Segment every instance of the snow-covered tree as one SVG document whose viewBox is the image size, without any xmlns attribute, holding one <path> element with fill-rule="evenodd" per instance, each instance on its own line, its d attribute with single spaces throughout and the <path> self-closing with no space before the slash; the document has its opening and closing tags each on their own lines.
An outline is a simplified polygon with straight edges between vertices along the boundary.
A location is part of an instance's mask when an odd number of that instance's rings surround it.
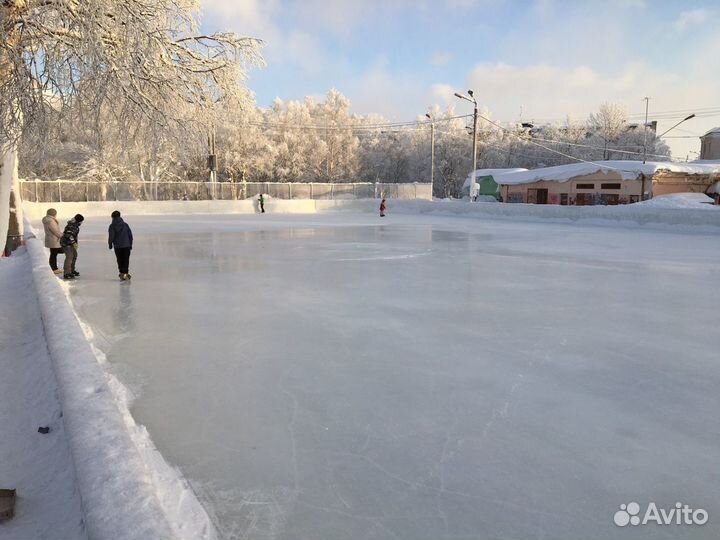
<svg viewBox="0 0 720 540">
<path fill-rule="evenodd" d="M 600 107 L 597 113 L 592 113 L 588 120 L 588 126 L 594 136 L 600 139 L 604 148 L 603 159 L 609 159 L 608 150 L 611 144 L 617 142 L 618 138 L 627 130 L 627 115 L 625 111 L 621 106 L 611 103 L 603 103 Z"/>
<path fill-rule="evenodd" d="M 130 120 L 144 118 L 159 126 L 173 125 L 182 116 L 181 111 L 189 104 L 201 108 L 209 108 L 214 102 L 225 97 L 237 97 L 247 64 L 261 61 L 256 39 L 237 36 L 231 33 L 199 34 L 197 26 L 198 4 L 196 0 L 4 0 L 0 5 L 0 146 L 2 150 L 2 170 L 0 174 L 0 238 L 6 237 L 9 220 L 8 206 L 12 185 L 17 189 L 17 170 L 18 142 L 24 131 L 31 129 L 44 130 L 55 117 L 55 112 L 71 106 L 98 113 L 108 106 Z M 19 232 L 21 222 L 16 213 L 12 226 Z"/>
</svg>

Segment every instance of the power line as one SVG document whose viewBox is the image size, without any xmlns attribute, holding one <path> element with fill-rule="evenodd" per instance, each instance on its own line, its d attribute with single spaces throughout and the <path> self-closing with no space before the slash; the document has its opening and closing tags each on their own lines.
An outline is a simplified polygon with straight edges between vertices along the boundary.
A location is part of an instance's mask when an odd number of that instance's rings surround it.
<svg viewBox="0 0 720 540">
<path fill-rule="evenodd" d="M 324 131 L 332 130 L 347 131 L 366 131 L 382 129 L 405 128 L 416 128 L 430 123 L 429 122 L 415 121 L 394 122 L 340 126 L 312 124 L 291 124 L 280 122 L 261 121 L 257 122 L 245 122 L 244 125 L 250 125 L 260 127 L 273 127 L 285 129 L 319 130 Z M 470 114 L 441 118 L 434 121 L 437 124 L 470 117 Z"/>
<path fill-rule="evenodd" d="M 606 148 L 597 146 L 581 144 L 555 140 L 542 138 L 538 137 L 532 137 L 535 141 L 539 140 L 545 142 L 549 142 L 558 144 L 562 144 L 572 146 L 588 148 L 598 150 L 606 150 L 609 152 L 637 155 L 642 155 L 645 153 L 641 152 L 622 150 L 615 148 Z M 646 153 L 645 155 L 657 157 L 662 157 L 666 158 L 669 156 L 663 155 Z"/>
<path fill-rule="evenodd" d="M 549 151 L 577 161 L 596 165 L 602 168 L 606 168 L 612 170 L 622 170 L 617 168 L 599 163 L 578 158 L 550 148 L 528 139 L 527 142 L 545 149 Z M 513 136 L 514 136 L 521 140 L 527 140 L 521 138 L 510 130 L 491 120 L 479 114 L 478 117 L 494 125 Z"/>
</svg>

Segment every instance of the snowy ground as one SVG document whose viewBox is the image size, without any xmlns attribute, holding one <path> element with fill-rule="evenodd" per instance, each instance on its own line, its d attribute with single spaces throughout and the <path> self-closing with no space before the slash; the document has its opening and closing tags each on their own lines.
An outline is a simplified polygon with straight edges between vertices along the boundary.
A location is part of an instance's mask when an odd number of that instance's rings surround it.
<svg viewBox="0 0 720 540">
<path fill-rule="evenodd" d="M 720 265 L 720 239 L 713 233 L 627 226 L 607 227 L 407 215 L 327 215 L 272 215 L 129 217 L 137 241 L 131 260 L 132 283 L 120 283 L 104 235 L 109 219 L 91 218 L 82 226 L 78 267 L 83 279 L 71 285 L 71 298 L 80 318 L 92 326 L 96 345 L 107 354 L 111 369 L 137 396 L 131 410 L 168 461 L 182 469 L 212 517 L 222 538 L 338 539 L 717 538 L 720 534 L 720 417 L 720 369 L 717 358 L 717 272 Z M 677 500 L 710 513 L 707 526 L 616 526 L 612 519 L 621 504 L 632 501 L 671 508 Z"/>
<path fill-rule="evenodd" d="M 28 254 L 22 249 L 11 258 L 0 259 L 0 290 L 2 294 L 2 316 L 0 320 L 0 437 L 0 488 L 17 490 L 16 514 L 14 519 L 0 523 L 0 540 L 35 539 L 86 539 L 80 498 L 75 477 L 75 469 L 69 449 L 57 393 L 57 386 L 46 342 L 39 308 L 34 289 Z M 48 434 L 42 434 L 37 431 L 40 426 L 51 428 Z"/>
</svg>

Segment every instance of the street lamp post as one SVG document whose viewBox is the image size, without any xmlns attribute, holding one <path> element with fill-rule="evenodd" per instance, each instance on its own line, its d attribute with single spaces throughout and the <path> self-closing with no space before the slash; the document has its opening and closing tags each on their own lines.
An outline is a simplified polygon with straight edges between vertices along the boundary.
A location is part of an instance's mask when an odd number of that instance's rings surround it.
<svg viewBox="0 0 720 540">
<path fill-rule="evenodd" d="M 430 120 L 431 132 L 431 159 L 430 190 L 431 200 L 433 199 L 434 189 L 434 156 L 435 134 L 434 119 L 428 114 L 426 113 L 426 117 Z"/>
<path fill-rule="evenodd" d="M 474 97 L 472 90 L 468 90 L 468 96 L 456 92 L 454 95 L 459 98 L 473 103 L 474 108 L 473 115 L 473 134 L 472 157 L 472 165 L 471 182 L 469 190 L 469 198 L 471 202 L 473 199 L 473 193 L 475 189 L 477 162 L 477 134 L 478 112 L 477 100 Z"/>
<path fill-rule="evenodd" d="M 646 161 L 647 141 L 647 129 L 648 119 L 649 101 L 650 97 L 645 97 L 644 100 L 646 105 L 645 112 L 645 120 L 643 132 L 644 133 L 643 144 L 643 165 Z"/>
<path fill-rule="evenodd" d="M 677 123 L 657 137 L 657 138 L 661 138 L 662 137 L 670 131 L 681 124 L 697 116 L 693 113 Z"/>
</svg>

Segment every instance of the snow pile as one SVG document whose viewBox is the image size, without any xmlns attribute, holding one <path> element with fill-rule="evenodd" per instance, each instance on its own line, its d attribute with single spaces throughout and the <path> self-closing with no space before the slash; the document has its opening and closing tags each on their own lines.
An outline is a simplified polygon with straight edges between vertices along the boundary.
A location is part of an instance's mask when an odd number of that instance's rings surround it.
<svg viewBox="0 0 720 540">
<path fill-rule="evenodd" d="M 661 195 L 649 200 L 641 202 L 636 204 L 644 207 L 678 209 L 697 209 L 706 210 L 708 209 L 718 211 L 720 207 L 715 205 L 713 199 L 704 193 L 675 193 L 673 194 Z"/>
<path fill-rule="evenodd" d="M 414 214 L 459 215 L 482 218 L 508 218 L 522 220 L 532 219 L 621 221 L 678 225 L 699 225 L 720 226 L 720 213 L 705 212 L 694 207 L 673 208 L 649 206 L 638 204 L 611 206 L 572 206 L 471 202 L 454 200 L 408 200 L 388 199 L 388 216 L 395 213 Z M 127 216 L 142 215 L 227 214 L 256 213 L 243 201 L 186 201 L 179 205 L 175 202 L 148 202 L 137 201 L 122 203 L 58 203 L 53 205 L 61 215 L 71 216 L 79 212 L 86 216 L 106 216 L 109 224 L 109 214 L 116 206 Z M 272 214 L 344 212 L 378 213 L 380 201 L 373 199 L 358 200 L 275 200 L 261 219 L 271 219 Z M 43 215 L 48 205 L 44 203 L 25 203 L 26 215 L 34 215 L 37 220 Z"/>
<path fill-rule="evenodd" d="M 118 382 L 110 378 L 98 361 L 86 338 L 58 280 L 48 269 L 46 252 L 40 239 L 31 238 L 27 243 L 32 262 L 32 274 L 40 305 L 47 344 L 57 378 L 65 428 L 76 470 L 86 529 L 90 538 L 143 539 L 152 538 L 211 539 L 216 537 L 209 519 L 180 475 L 165 464 L 142 427 L 135 424 L 128 411 L 126 398 L 122 401 L 124 390 Z"/>
<path fill-rule="evenodd" d="M 628 205 L 606 206 L 571 206 L 504 203 L 491 203 L 450 200 L 424 201 L 397 201 L 389 200 L 387 215 L 402 214 L 416 214 L 447 215 L 487 219 L 509 219 L 518 221 L 551 220 L 559 222 L 577 221 L 601 223 L 615 223 L 624 222 L 640 224 L 653 224 L 679 226 L 697 226 L 720 227 L 720 212 L 706 212 L 703 204 L 691 207 L 673 208 L 648 206 L 637 203 Z M 377 207 L 370 201 L 359 201 L 355 204 L 326 206 L 325 211 L 355 211 L 376 213 Z"/>
<path fill-rule="evenodd" d="M 516 185 L 536 182 L 541 180 L 564 182 L 573 178 L 602 172 L 606 174 L 613 173 L 619 174 L 623 180 L 636 180 L 641 174 L 652 175 L 659 171 L 677 172 L 687 174 L 720 174 L 720 163 L 680 162 L 645 162 L 626 160 L 611 160 L 599 162 L 586 162 L 569 164 L 524 171 L 500 173 L 494 176 L 496 183 L 504 185 Z"/>
<path fill-rule="evenodd" d="M 78 490 L 74 465 L 63 420 L 63 412 L 58 400 L 57 385 L 45 337 L 28 256 L 22 247 L 7 258 L 0 258 L 0 289 L 3 293 L 0 338 L 2 349 L 0 356 L 0 424 L 2 431 L 0 442 L 0 487 L 17 489 L 16 516 L 11 520 L 0 524 L 0 538 L 15 539 L 43 538 L 48 540 L 87 539 L 87 534 L 83 527 L 82 501 Z M 41 434 L 37 431 L 40 426 L 49 426 L 49 433 Z"/>
</svg>

